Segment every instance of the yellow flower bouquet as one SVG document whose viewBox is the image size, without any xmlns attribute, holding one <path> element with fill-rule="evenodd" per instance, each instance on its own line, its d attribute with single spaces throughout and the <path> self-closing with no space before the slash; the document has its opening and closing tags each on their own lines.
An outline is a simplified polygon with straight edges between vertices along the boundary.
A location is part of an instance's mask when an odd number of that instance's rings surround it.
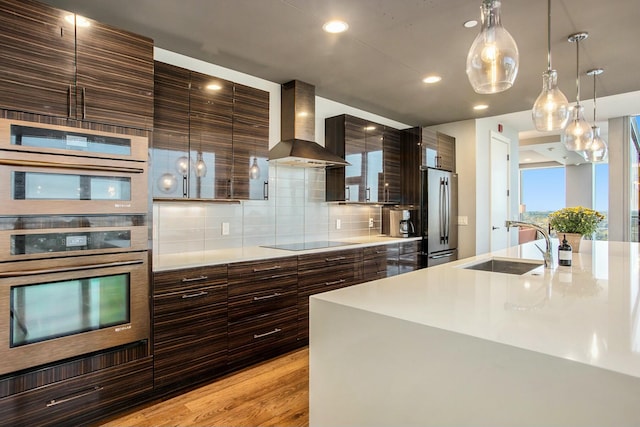
<svg viewBox="0 0 640 427">
<path fill-rule="evenodd" d="M 558 210 L 549 214 L 549 223 L 551 227 L 559 233 L 577 233 L 586 236 L 591 236 L 597 229 L 599 223 L 604 219 L 604 215 L 594 210 L 580 206 L 575 207 L 569 207 Z"/>
</svg>

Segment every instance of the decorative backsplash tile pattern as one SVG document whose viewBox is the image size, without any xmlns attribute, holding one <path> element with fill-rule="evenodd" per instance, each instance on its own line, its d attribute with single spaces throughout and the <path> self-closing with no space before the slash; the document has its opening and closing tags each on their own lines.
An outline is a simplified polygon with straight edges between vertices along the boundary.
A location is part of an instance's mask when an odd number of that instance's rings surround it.
<svg viewBox="0 0 640 427">
<path fill-rule="evenodd" d="M 381 210 L 380 206 L 364 205 L 343 205 L 325 202 L 325 173 L 323 168 L 300 168 L 278 165 L 269 167 L 270 200 L 246 201 L 238 203 L 176 202 L 153 202 L 153 253 L 159 255 L 187 252 L 321 240 L 337 240 L 348 238 L 380 234 Z M 373 218 L 374 228 L 369 228 L 369 218 Z M 228 226 L 229 234 L 223 236 L 223 229 Z M 338 219 L 341 225 L 337 229 Z"/>
</svg>

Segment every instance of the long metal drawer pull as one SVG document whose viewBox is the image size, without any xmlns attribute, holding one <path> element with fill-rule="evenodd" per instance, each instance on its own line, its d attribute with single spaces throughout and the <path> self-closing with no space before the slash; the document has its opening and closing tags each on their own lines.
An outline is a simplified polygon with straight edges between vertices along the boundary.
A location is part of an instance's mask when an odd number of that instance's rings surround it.
<svg viewBox="0 0 640 427">
<path fill-rule="evenodd" d="M 190 278 L 182 278 L 181 282 L 186 283 L 204 280 L 208 279 L 208 276 L 204 275 L 201 275 L 201 276 Z"/>
<path fill-rule="evenodd" d="M 347 258 L 344 256 L 338 256 L 340 257 L 330 258 L 325 258 L 326 262 L 330 262 L 344 260 Z"/>
<path fill-rule="evenodd" d="M 141 168 L 136 168 L 113 166 L 107 166 L 88 164 L 71 164 L 51 162 L 26 160 L 0 159 L 0 164 L 12 166 L 39 167 L 65 169 L 92 170 L 90 171 L 101 171 L 142 174 L 145 170 Z"/>
<path fill-rule="evenodd" d="M 256 339 L 264 337 L 278 333 L 282 331 L 280 328 L 276 328 L 273 330 L 265 333 L 259 334 L 254 334 L 254 339 Z"/>
<path fill-rule="evenodd" d="M 257 301 L 269 299 L 281 296 L 283 294 L 276 292 L 274 293 L 269 295 L 257 297 L 254 296 L 252 300 Z"/>
<path fill-rule="evenodd" d="M 274 265 L 276 266 L 266 268 L 258 269 L 254 268 L 253 271 L 254 273 L 270 271 L 271 271 L 283 268 L 279 265 Z"/>
<path fill-rule="evenodd" d="M 325 282 L 325 286 L 330 286 L 332 285 L 344 283 L 347 280 L 343 279 L 340 279 L 340 280 L 329 282 Z"/>
<path fill-rule="evenodd" d="M 445 258 L 449 257 L 453 255 L 453 252 L 449 252 L 441 255 L 436 255 L 431 257 L 432 259 L 436 259 Z"/>
<path fill-rule="evenodd" d="M 60 268 L 41 269 L 33 270 L 0 272 L 0 278 L 5 277 L 19 277 L 32 275 L 45 274 L 60 273 L 72 271 L 76 271 L 90 269 L 107 268 L 131 265 L 142 264 L 143 260 L 134 260 L 132 261 L 126 261 L 97 264 L 91 264 Z"/>
<path fill-rule="evenodd" d="M 105 389 L 101 386 L 95 386 L 90 389 L 76 395 L 64 398 L 57 400 L 58 399 L 53 399 L 45 405 L 47 407 L 51 407 L 71 401 L 75 400 L 102 390 Z"/>
<path fill-rule="evenodd" d="M 192 294 L 188 294 L 182 295 L 182 299 L 193 298 L 207 295 L 209 293 L 205 291 L 200 291 L 200 292 Z"/>
</svg>

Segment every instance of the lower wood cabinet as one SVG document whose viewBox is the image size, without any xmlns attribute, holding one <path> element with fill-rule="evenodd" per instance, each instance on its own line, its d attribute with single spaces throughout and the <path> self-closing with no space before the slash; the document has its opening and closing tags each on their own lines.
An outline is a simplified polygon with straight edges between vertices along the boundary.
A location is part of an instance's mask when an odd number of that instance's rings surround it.
<svg viewBox="0 0 640 427">
<path fill-rule="evenodd" d="M 392 276 L 397 274 L 397 263 L 393 262 L 397 259 L 398 247 L 395 243 L 389 245 L 380 245 L 363 248 L 363 281 L 370 281 Z"/>
<path fill-rule="evenodd" d="M 197 380 L 202 380 L 225 371 L 227 363 L 227 265 L 154 273 L 153 313 L 154 335 L 154 387 L 159 390 L 165 388 L 173 389 L 182 384 L 190 384 Z"/>
<path fill-rule="evenodd" d="M 153 387 L 153 365 L 151 356 L 141 359 L 100 370 L 83 375 L 76 376 L 28 391 L 0 399 L 0 417 L 2 425 L 11 426 L 41 426 L 84 425 L 129 407 L 144 395 L 150 393 Z"/>
<path fill-rule="evenodd" d="M 228 272 L 229 294 L 229 364 L 233 367 L 239 367 L 268 358 L 296 343 L 297 323 L 297 257 L 285 257 L 259 261 L 242 262 L 230 264 Z"/>
<path fill-rule="evenodd" d="M 315 294 L 353 285 L 362 282 L 362 268 L 363 254 L 362 249 L 350 249 L 303 255 L 298 257 L 298 340 L 303 341 L 309 340 L 309 296 Z"/>
<path fill-rule="evenodd" d="M 421 269 L 419 257 L 421 241 L 409 241 L 407 242 L 402 242 L 398 244 L 399 251 L 398 252 L 398 259 L 397 263 L 398 267 L 398 274 L 401 274 Z"/>
</svg>

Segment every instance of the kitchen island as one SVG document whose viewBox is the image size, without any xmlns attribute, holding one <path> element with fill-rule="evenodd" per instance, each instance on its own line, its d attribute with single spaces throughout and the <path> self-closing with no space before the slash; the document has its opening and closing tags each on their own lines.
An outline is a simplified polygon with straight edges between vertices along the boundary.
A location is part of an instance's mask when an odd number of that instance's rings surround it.
<svg viewBox="0 0 640 427">
<path fill-rule="evenodd" d="M 581 252 L 573 254 L 572 266 L 546 269 L 542 265 L 520 276 L 464 268 L 492 258 L 515 258 L 542 261 L 534 242 L 438 266 L 317 295 L 310 297 L 310 425 L 315 426 L 463 425 L 516 426 L 564 425 L 569 426 L 640 425 L 640 245 L 635 243 L 584 241 Z M 552 251 L 557 255 L 556 240 Z"/>
</svg>

